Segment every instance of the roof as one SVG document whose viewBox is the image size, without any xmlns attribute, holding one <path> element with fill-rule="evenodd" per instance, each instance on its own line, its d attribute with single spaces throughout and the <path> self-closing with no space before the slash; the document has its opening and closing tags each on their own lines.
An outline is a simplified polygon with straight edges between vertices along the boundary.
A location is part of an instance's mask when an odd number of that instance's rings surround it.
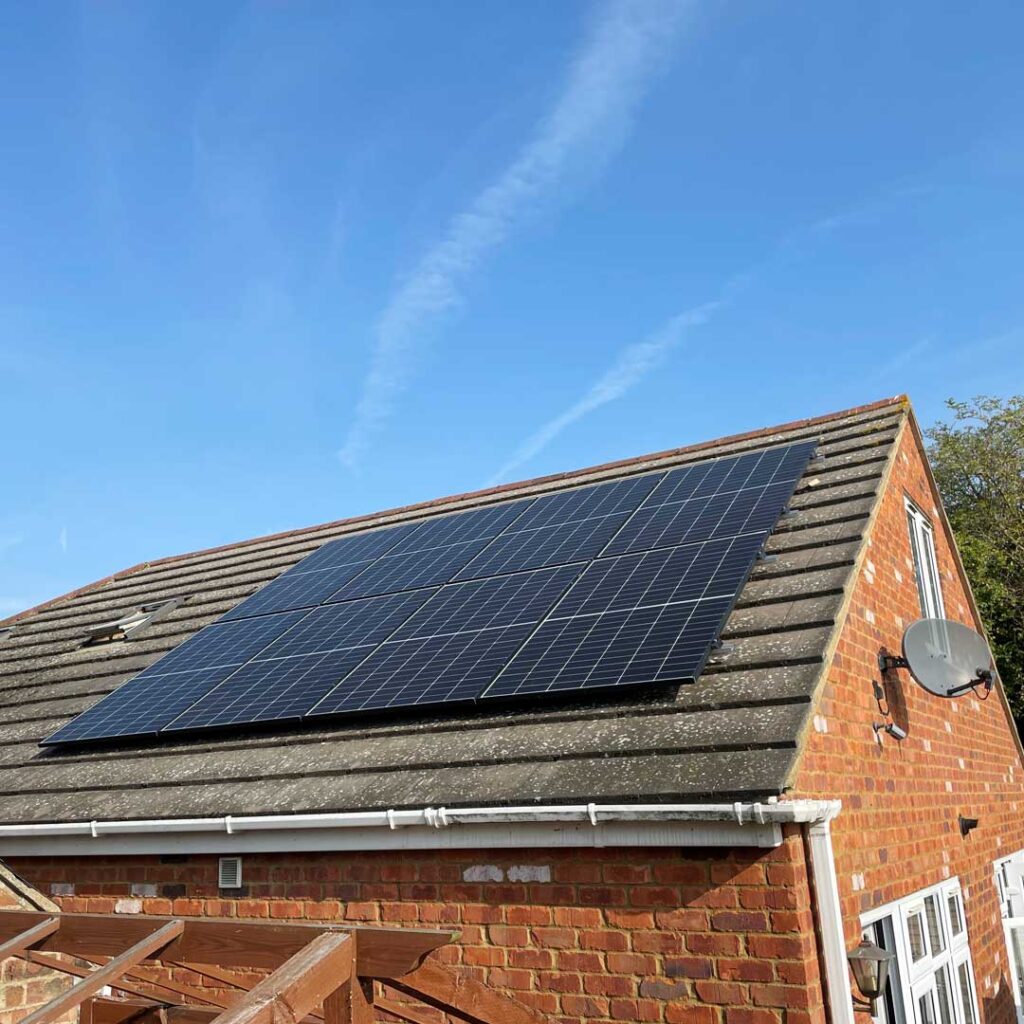
<svg viewBox="0 0 1024 1024">
<path fill-rule="evenodd" d="M 902 397 L 847 411 L 656 454 L 180 556 L 135 567 L 16 617 L 16 630 L 0 643 L 0 823 L 134 819 L 523 803 L 760 799 L 785 793 L 840 613 L 892 448 L 909 407 Z M 312 730 L 194 737 L 166 744 L 125 742 L 112 749 L 44 751 L 37 742 L 326 541 L 362 529 L 810 438 L 819 438 L 818 456 L 797 486 L 792 508 L 767 543 L 770 558 L 757 564 L 722 634 L 729 651 L 713 657 L 698 682 L 670 694 L 627 688 L 612 697 L 554 700 L 517 710 L 435 708 L 416 717 L 380 717 L 323 724 Z M 185 594 L 189 598 L 135 638 L 100 646 L 82 646 L 86 627 L 148 603 Z"/>
</svg>

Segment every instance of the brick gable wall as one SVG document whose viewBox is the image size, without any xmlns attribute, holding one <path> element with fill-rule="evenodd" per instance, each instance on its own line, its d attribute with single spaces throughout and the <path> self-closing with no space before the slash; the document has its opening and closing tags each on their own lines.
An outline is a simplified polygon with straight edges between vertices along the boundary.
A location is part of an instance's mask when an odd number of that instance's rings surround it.
<svg viewBox="0 0 1024 1024">
<path fill-rule="evenodd" d="M 0 1024 L 13 1024 L 25 1016 L 33 1009 L 44 1004 L 71 985 L 71 979 L 41 967 L 9 957 L 0 964 Z M 0 864 L 0 909 L 18 909 L 33 910 L 54 908 L 55 904 L 38 894 L 22 895 L 17 888 L 5 885 L 6 869 Z M 20 880 L 15 878 L 11 880 L 16 887 Z"/>
<path fill-rule="evenodd" d="M 798 766 L 794 796 L 841 798 L 844 810 L 833 824 L 835 854 L 848 944 L 860 936 L 859 914 L 956 875 L 961 881 L 982 1017 L 991 1024 L 1015 1021 L 1006 951 L 993 876 L 993 860 L 1024 848 L 1024 774 L 1012 724 L 997 692 L 983 702 L 970 695 L 947 701 L 924 692 L 904 670 L 886 675 L 885 690 L 893 720 L 909 733 L 902 743 L 884 735 L 878 743 L 871 723 L 884 720 L 872 691 L 871 681 L 880 679 L 876 658 L 882 648 L 898 655 L 904 628 L 921 616 L 903 499 L 908 495 L 933 521 L 946 615 L 978 629 L 912 425 L 908 423 L 894 455 L 890 480 L 879 507 L 814 722 Z M 981 819 L 979 828 L 964 839 L 958 829 L 958 814 Z"/>
<path fill-rule="evenodd" d="M 566 1023 L 636 1021 L 676 1024 L 819 1024 L 823 1019 L 808 886 L 799 831 L 791 828 L 782 846 L 773 850 L 692 850 L 646 849 L 471 851 L 358 854 L 329 853 L 244 855 L 244 891 L 217 890 L 217 857 L 193 855 L 183 859 L 138 856 L 19 859 L 16 867 L 70 912 L 179 914 L 262 919 L 367 922 L 404 926 L 448 926 L 462 933 L 457 943 L 438 954 L 444 960 Z"/>
</svg>

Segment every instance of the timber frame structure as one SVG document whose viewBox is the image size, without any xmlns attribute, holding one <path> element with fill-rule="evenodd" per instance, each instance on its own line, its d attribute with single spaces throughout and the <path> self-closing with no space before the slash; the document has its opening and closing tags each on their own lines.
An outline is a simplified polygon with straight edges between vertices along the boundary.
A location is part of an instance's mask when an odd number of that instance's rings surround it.
<svg viewBox="0 0 1024 1024">
<path fill-rule="evenodd" d="M 81 1024 L 373 1024 L 375 1007 L 410 1024 L 430 1024 L 435 1018 L 403 999 L 410 997 L 467 1024 L 546 1024 L 547 1016 L 425 957 L 457 938 L 457 933 L 439 930 L 227 921 L 206 918 L 72 914 L 1 910 L 0 915 L 0 961 L 11 956 L 78 978 L 70 988 L 25 1016 L 20 1024 L 54 1024 L 78 1008 Z M 199 976 L 214 986 L 209 989 L 179 983 L 172 974 L 177 968 Z M 125 995 L 114 999 L 102 994 L 109 987 Z M 252 971 L 270 971 L 253 983 Z"/>
</svg>

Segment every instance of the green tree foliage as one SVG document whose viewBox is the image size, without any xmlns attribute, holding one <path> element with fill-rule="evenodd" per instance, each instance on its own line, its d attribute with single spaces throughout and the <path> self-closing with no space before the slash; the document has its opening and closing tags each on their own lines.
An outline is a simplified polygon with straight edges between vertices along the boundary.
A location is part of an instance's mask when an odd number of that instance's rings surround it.
<svg viewBox="0 0 1024 1024">
<path fill-rule="evenodd" d="M 956 539 L 993 648 L 1007 694 L 1019 725 L 1024 721 L 1024 395 L 1005 400 L 982 396 L 967 402 L 947 401 L 953 416 L 950 421 L 937 424 L 927 432 L 931 462 Z"/>
</svg>

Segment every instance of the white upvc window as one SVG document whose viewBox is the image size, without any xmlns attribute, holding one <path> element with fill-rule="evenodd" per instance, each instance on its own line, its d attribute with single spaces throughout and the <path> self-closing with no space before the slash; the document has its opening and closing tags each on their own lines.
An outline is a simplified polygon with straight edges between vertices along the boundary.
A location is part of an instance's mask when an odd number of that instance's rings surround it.
<svg viewBox="0 0 1024 1024">
<path fill-rule="evenodd" d="M 891 967 L 887 992 L 878 1004 L 877 1024 L 978 1024 L 979 1017 L 961 888 L 957 879 L 953 879 L 920 891 L 862 916 L 864 936 L 896 955 Z"/>
<path fill-rule="evenodd" d="M 905 499 L 905 503 L 912 555 L 919 596 L 922 618 L 944 618 L 944 607 L 934 539 L 934 531 L 931 523 L 921 510 L 909 499 Z"/>
<path fill-rule="evenodd" d="M 1019 1021 L 1024 1024 L 1024 850 L 995 862 L 995 877 L 1010 967 L 1012 991 Z"/>
</svg>

